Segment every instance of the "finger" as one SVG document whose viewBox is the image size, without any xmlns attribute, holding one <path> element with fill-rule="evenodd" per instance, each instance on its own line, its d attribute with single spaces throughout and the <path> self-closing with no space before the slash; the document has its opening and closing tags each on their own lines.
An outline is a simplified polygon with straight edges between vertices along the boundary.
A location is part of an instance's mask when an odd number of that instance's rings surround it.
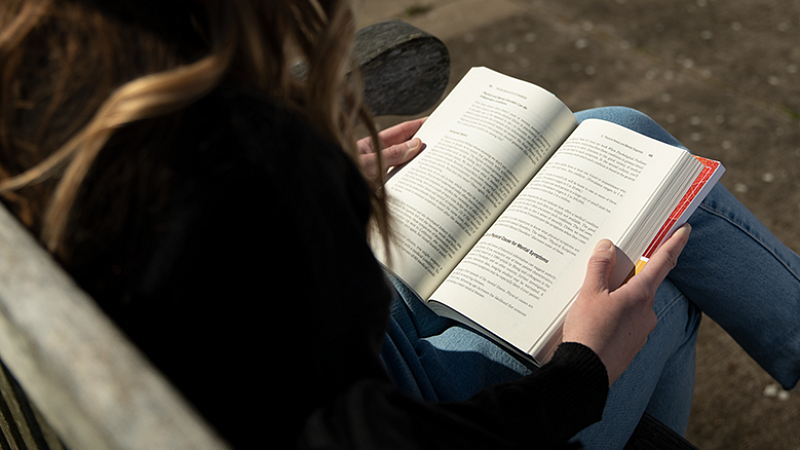
<svg viewBox="0 0 800 450">
<path fill-rule="evenodd" d="M 419 152 L 422 146 L 422 142 L 418 137 L 398 145 L 394 145 L 383 150 L 382 153 L 385 167 L 389 167 L 397 166 L 407 162 L 414 158 Z"/>
<path fill-rule="evenodd" d="M 415 135 L 427 118 L 427 117 L 404 122 L 386 129 L 380 132 L 379 136 L 382 141 L 384 146 L 387 147 L 403 143 L 411 139 Z"/>
<path fill-rule="evenodd" d="M 375 178 L 378 173 L 378 161 L 376 153 L 367 153 L 360 156 L 362 164 L 366 172 L 370 178 Z"/>
<path fill-rule="evenodd" d="M 607 239 L 602 239 L 596 246 L 589 259 L 583 289 L 588 289 L 590 293 L 603 292 L 609 291 L 609 279 L 615 263 L 616 249 L 612 242 Z"/>
<path fill-rule="evenodd" d="M 357 141 L 357 147 L 361 155 L 370 154 L 375 153 L 372 137 L 366 137 Z"/>
<path fill-rule="evenodd" d="M 422 142 L 418 137 L 411 140 L 382 150 L 381 155 L 384 168 L 388 168 L 401 165 L 413 159 L 422 149 Z M 361 154 L 361 160 L 368 174 L 373 177 L 377 175 L 378 171 L 378 155 L 374 153 Z"/>
<path fill-rule="evenodd" d="M 653 291 L 665 279 L 668 274 L 676 265 L 680 254 L 688 241 L 688 238 L 691 231 L 691 226 L 687 223 L 677 230 L 655 253 L 650 259 L 640 273 L 632 278 L 631 282 L 641 283 L 651 287 Z"/>
</svg>

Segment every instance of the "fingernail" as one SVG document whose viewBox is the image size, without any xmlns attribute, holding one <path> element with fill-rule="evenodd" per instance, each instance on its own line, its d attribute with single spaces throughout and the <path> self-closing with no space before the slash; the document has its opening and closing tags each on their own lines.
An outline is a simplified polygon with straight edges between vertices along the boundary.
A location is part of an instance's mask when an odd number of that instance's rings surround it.
<svg viewBox="0 0 800 450">
<path fill-rule="evenodd" d="M 689 223 L 685 223 L 685 224 L 681 226 L 677 231 L 676 229 L 676 233 L 683 233 L 687 235 L 688 236 L 691 232 L 692 228 L 690 224 Z"/>
<path fill-rule="evenodd" d="M 613 251 L 615 247 L 611 241 L 607 240 L 603 239 L 605 240 L 602 240 L 596 245 L 595 252 L 599 253 L 600 252 L 609 252 Z"/>
<path fill-rule="evenodd" d="M 417 138 L 413 139 L 407 143 L 408 147 L 407 153 L 408 152 L 415 151 L 421 144 L 421 139 Z"/>
</svg>

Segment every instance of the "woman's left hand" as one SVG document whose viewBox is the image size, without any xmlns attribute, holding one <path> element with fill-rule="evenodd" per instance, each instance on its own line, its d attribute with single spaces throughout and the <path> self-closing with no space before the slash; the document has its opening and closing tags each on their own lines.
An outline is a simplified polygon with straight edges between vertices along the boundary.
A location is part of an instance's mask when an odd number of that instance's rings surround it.
<svg viewBox="0 0 800 450">
<path fill-rule="evenodd" d="M 421 118 L 401 123 L 384 130 L 377 134 L 385 147 L 381 151 L 384 166 L 387 170 L 405 163 L 417 156 L 423 147 L 421 140 L 417 138 L 411 139 L 427 118 Z M 378 158 L 377 153 L 373 147 L 372 139 L 368 137 L 360 140 L 357 143 L 361 156 L 361 161 L 369 176 L 374 178 L 378 176 Z"/>
<path fill-rule="evenodd" d="M 606 367 L 610 385 L 622 374 L 647 341 L 647 337 L 657 324 L 657 318 L 653 308 L 655 293 L 661 283 L 676 264 L 680 254 L 687 243 L 691 228 L 688 224 L 681 226 L 656 252 L 642 270 L 621 287 L 611 292 L 609 285 L 609 278 L 615 265 L 616 249 L 609 240 L 601 240 L 589 260 L 584 283 L 574 304 L 567 313 L 563 329 L 563 342 L 577 342 L 585 345 L 594 351 Z"/>
</svg>

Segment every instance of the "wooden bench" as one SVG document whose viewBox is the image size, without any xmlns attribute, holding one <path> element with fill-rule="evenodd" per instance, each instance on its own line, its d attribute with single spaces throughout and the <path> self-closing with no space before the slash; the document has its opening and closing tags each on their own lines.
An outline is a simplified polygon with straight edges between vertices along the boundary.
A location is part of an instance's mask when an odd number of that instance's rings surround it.
<svg viewBox="0 0 800 450">
<path fill-rule="evenodd" d="M 220 450 L 230 448 L 131 343 L 4 207 L 0 206 L 0 449 L 165 449 Z M 449 58 L 446 47 L 437 39 L 402 22 L 392 21 L 365 28 L 358 33 L 356 54 L 367 86 L 366 100 L 376 115 L 412 115 L 422 113 L 441 98 L 449 77 Z M 689 448 L 681 438 L 645 416 L 627 448 Z"/>
</svg>

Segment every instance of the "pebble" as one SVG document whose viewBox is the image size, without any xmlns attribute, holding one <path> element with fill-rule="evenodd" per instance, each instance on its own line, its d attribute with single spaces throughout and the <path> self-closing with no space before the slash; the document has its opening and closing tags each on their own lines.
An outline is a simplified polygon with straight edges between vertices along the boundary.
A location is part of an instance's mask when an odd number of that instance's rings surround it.
<svg viewBox="0 0 800 450">
<path fill-rule="evenodd" d="M 763 392 L 763 395 L 767 397 L 776 397 L 779 389 L 779 386 L 776 384 L 771 384 L 767 386 L 766 386 Z"/>
<path fill-rule="evenodd" d="M 789 392 L 784 390 L 777 384 L 769 384 L 764 388 L 763 394 L 765 397 L 776 398 L 783 401 L 788 400 L 790 396 Z"/>
</svg>

